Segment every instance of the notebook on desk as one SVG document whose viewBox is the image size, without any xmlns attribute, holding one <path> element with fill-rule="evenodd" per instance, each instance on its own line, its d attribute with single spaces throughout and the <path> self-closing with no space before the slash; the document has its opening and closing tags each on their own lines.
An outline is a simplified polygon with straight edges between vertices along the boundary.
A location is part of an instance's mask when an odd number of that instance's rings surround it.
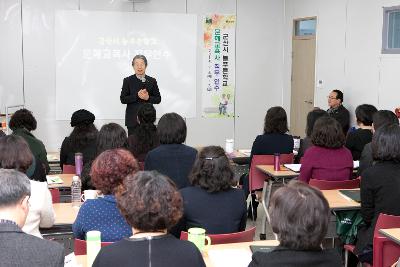
<svg viewBox="0 0 400 267">
<path fill-rule="evenodd" d="M 63 182 L 63 180 L 58 176 L 46 176 L 47 182 L 49 184 L 62 184 Z"/>
<path fill-rule="evenodd" d="M 301 164 L 283 164 L 283 166 L 290 170 L 294 172 L 300 172 Z"/>
<path fill-rule="evenodd" d="M 360 189 L 354 189 L 350 190 L 339 190 L 340 194 L 344 195 L 343 196 L 352 200 L 359 203 L 361 202 L 360 191 Z"/>
<path fill-rule="evenodd" d="M 254 245 L 250 245 L 250 249 L 252 253 L 259 252 L 270 252 L 277 246 L 270 246 Z"/>
</svg>

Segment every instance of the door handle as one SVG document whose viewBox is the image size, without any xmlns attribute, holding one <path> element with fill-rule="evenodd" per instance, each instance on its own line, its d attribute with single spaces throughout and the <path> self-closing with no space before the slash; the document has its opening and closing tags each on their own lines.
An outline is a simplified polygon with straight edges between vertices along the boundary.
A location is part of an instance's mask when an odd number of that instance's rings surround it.
<svg viewBox="0 0 400 267">
<path fill-rule="evenodd" d="M 309 100 L 305 100 L 304 103 L 311 104 L 313 104 L 313 101 Z"/>
</svg>

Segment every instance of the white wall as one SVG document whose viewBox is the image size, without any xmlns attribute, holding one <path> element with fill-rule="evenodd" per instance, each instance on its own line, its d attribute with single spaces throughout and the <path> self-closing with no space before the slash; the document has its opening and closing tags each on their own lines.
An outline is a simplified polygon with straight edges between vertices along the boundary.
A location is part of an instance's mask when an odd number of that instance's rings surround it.
<svg viewBox="0 0 400 267">
<path fill-rule="evenodd" d="M 38 121 L 38 129 L 33 133 L 45 142 L 48 151 L 54 151 L 59 148 L 63 139 L 71 130 L 68 121 L 55 121 L 55 69 L 54 46 L 54 11 L 58 9 L 107 10 L 122 11 L 190 13 L 197 14 L 200 22 L 203 15 L 208 13 L 237 14 L 236 85 L 236 119 L 205 119 L 200 117 L 201 81 L 201 56 L 200 43 L 197 55 L 197 100 L 197 118 L 187 120 L 188 130 L 187 143 L 194 146 L 214 144 L 223 145 L 226 138 L 235 136 L 235 147 L 250 147 L 256 135 L 262 132 L 263 118 L 268 107 L 282 104 L 283 37 L 282 39 L 284 2 L 280 0 L 255 0 L 251 2 L 235 0 L 167 0 L 153 0 L 132 4 L 126 0 L 1 0 L 0 5 L 0 18 L 4 18 L 7 14 L 12 20 L 0 22 L 0 34 L 8 38 L 0 53 L 1 58 L 7 55 L 7 62 L 1 61 L 0 66 L 0 109 L 12 102 L 3 100 L 3 95 L 13 95 L 22 100 L 22 70 L 21 47 L 20 6 L 22 1 L 23 11 L 23 35 L 25 86 L 25 101 L 27 108 L 33 111 Z M 198 24 L 198 40 L 202 40 L 201 23 Z M 109 121 L 95 121 L 98 127 Z M 117 122 L 123 125 L 122 119 Z"/>
<path fill-rule="evenodd" d="M 317 16 L 316 81 L 323 80 L 323 87 L 315 89 L 314 104 L 322 108 L 327 108 L 327 96 L 332 89 L 339 88 L 344 92 L 344 104 L 353 113 L 358 104 L 368 103 L 376 105 L 378 109 L 387 109 L 392 110 L 400 104 L 398 99 L 400 79 L 399 71 L 400 67 L 400 55 L 381 55 L 381 46 L 383 18 L 383 7 L 400 5 L 400 1 L 353 0 L 320 1 L 316 0 L 286 0 L 285 7 L 286 14 L 285 19 L 285 34 L 284 93 L 285 97 L 284 105 L 289 111 L 290 103 L 291 43 L 293 23 L 293 19 L 312 16 Z M 352 119 L 354 124 L 354 115 Z"/>
</svg>

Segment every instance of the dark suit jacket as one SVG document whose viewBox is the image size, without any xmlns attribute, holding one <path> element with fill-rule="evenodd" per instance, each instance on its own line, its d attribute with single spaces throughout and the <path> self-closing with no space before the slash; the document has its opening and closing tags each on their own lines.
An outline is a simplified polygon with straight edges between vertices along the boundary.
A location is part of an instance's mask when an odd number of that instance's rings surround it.
<svg viewBox="0 0 400 267">
<path fill-rule="evenodd" d="M 339 267 L 343 266 L 341 262 L 341 258 L 337 251 L 333 250 L 306 251 L 302 250 L 294 250 L 283 247 L 277 246 L 273 251 L 269 252 L 256 252 L 253 254 L 251 264 L 250 262 L 249 267 L 312 267 Z"/>
<path fill-rule="evenodd" d="M 121 104 L 127 104 L 125 118 L 125 125 L 131 127 L 136 126 L 137 122 L 137 112 L 143 103 L 159 104 L 161 101 L 161 97 L 157 83 L 156 79 L 149 76 L 145 75 L 145 85 L 143 85 L 142 81 L 137 78 L 136 75 L 131 75 L 131 76 L 124 78 L 120 98 Z M 138 95 L 139 90 L 143 89 L 143 88 L 147 89 L 150 98 L 146 101 L 139 98 Z"/>
<path fill-rule="evenodd" d="M 179 190 L 183 198 L 184 214 L 177 227 L 170 231 L 177 237 L 179 237 L 181 231 L 186 231 L 190 228 L 194 227 L 198 227 L 206 229 L 206 233 L 211 234 L 224 234 L 242 231 L 246 229 L 247 213 L 245 195 L 242 189 L 235 189 L 233 188 L 226 191 L 214 192 L 211 193 L 197 186 L 191 186 Z"/>
<path fill-rule="evenodd" d="M 342 127 L 344 134 L 346 135 L 349 129 L 350 121 L 350 115 L 348 110 L 342 105 L 341 105 L 336 109 L 328 109 L 328 111 L 327 111 L 330 116 L 334 118 L 339 122 Z"/>
<path fill-rule="evenodd" d="M 9 223 L 0 223 L 0 266 L 16 266 L 21 267 L 25 266 L 30 267 L 42 266 L 51 267 L 51 266 L 58 267 L 64 266 L 64 249 L 62 245 L 58 243 L 38 238 L 38 237 L 26 234 L 16 225 Z"/>
<path fill-rule="evenodd" d="M 363 220 L 365 223 L 365 227 L 360 228 L 357 236 L 356 249 L 356 253 L 360 253 L 364 247 L 373 243 L 373 237 L 376 221 L 380 213 L 384 213 L 386 214 L 400 216 L 400 167 L 400 163 L 388 162 L 376 162 L 374 165 L 363 172 L 360 186 L 361 192 L 361 213 Z"/>
<path fill-rule="evenodd" d="M 178 189 L 180 189 L 189 186 L 188 176 L 193 166 L 195 159 L 197 155 L 197 151 L 193 148 L 182 144 L 163 144 L 147 153 L 147 156 L 145 160 L 144 170 L 155 170 L 162 174 L 166 175 L 174 181 Z"/>
</svg>

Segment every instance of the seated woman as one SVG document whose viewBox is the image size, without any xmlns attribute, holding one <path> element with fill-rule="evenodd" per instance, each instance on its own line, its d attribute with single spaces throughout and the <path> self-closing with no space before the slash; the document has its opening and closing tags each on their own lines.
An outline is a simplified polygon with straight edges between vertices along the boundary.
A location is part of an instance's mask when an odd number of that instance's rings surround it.
<svg viewBox="0 0 400 267">
<path fill-rule="evenodd" d="M 101 238 L 102 242 L 112 242 L 120 240 L 125 237 L 132 235 L 131 227 L 126 222 L 118 210 L 114 194 L 122 184 L 124 179 L 127 175 L 137 173 L 138 167 L 136 160 L 129 151 L 121 149 L 108 150 L 100 154 L 92 164 L 91 175 L 94 186 L 105 196 L 95 199 L 85 201 L 80 209 L 77 217 L 72 227 L 73 233 L 75 238 L 84 240 L 87 232 L 93 230 L 97 230 L 101 232 Z M 134 202 L 132 205 L 136 205 Z"/>
<path fill-rule="evenodd" d="M 400 125 L 392 124 L 380 127 L 374 134 L 372 142 L 372 153 L 375 164 L 370 167 L 363 172 L 360 186 L 361 190 L 361 214 L 365 225 L 358 232 L 355 252 L 359 257 L 360 261 L 365 262 L 372 263 L 372 252 L 373 236 L 376 222 L 380 213 L 392 215 L 400 216 L 400 193 Z"/>
<path fill-rule="evenodd" d="M 20 109 L 13 114 L 10 120 L 9 125 L 10 129 L 14 132 L 11 134 L 20 136 L 27 142 L 32 153 L 36 160 L 36 163 L 42 165 L 47 173 L 49 172 L 50 168 L 47 159 L 47 152 L 45 147 L 43 143 L 32 134 L 31 131 L 35 130 L 37 126 L 37 122 L 35 118 L 32 114 L 32 112 L 26 109 Z"/>
<path fill-rule="evenodd" d="M 367 104 L 363 104 L 358 106 L 355 111 L 358 129 L 354 131 L 348 133 L 345 146 L 351 151 L 354 160 L 359 160 L 362 152 L 365 145 L 371 142 L 373 133 L 372 125 L 373 121 L 373 116 L 378 110 L 372 105 Z"/>
<path fill-rule="evenodd" d="M 161 117 L 157 126 L 157 130 L 160 140 L 160 146 L 150 151 L 146 157 L 144 169 L 147 170 L 156 170 L 172 179 L 179 189 L 189 186 L 188 176 L 193 166 L 197 153 L 196 149 L 182 144 L 185 142 L 187 131 L 186 124 L 182 117 L 175 113 L 167 113 Z"/>
<path fill-rule="evenodd" d="M 93 265 L 94 267 L 117 266 L 126 266 L 137 267 L 145 266 L 204 267 L 206 267 L 201 254 L 194 244 L 190 242 L 177 239 L 171 235 L 167 234 L 167 229 L 173 226 L 179 220 L 182 215 L 182 199 L 173 182 L 168 178 L 154 171 L 152 172 L 139 172 L 135 175 L 130 175 L 125 179 L 123 188 L 117 194 L 117 199 L 118 207 L 126 220 L 132 229 L 133 235 L 118 242 L 102 248 L 96 258 Z"/>
<path fill-rule="evenodd" d="M 133 130 L 133 134 L 128 137 L 129 149 L 135 157 L 139 162 L 144 162 L 148 152 L 153 149 L 159 145 L 159 140 L 157 132 L 157 128 L 154 124 L 156 120 L 156 111 L 153 105 L 148 103 L 145 103 L 139 108 L 137 116 L 138 126 Z"/>
<path fill-rule="evenodd" d="M 311 139 L 313 146 L 306 151 L 301 161 L 299 180 L 308 183 L 310 179 L 329 180 L 349 180 L 351 177 L 353 169 L 353 162 L 351 153 L 348 149 L 344 147 L 345 139 L 342 128 L 338 121 L 331 117 L 320 117 L 315 123 L 312 134 Z"/>
<path fill-rule="evenodd" d="M 323 250 L 321 244 L 327 232 L 330 215 L 330 209 L 327 201 L 319 190 L 301 182 L 293 180 L 286 186 L 280 188 L 273 194 L 269 210 L 271 221 L 271 225 L 273 232 L 277 234 L 280 244 L 269 253 L 259 252 L 254 253 L 249 267 L 266 266 L 264 267 L 285 266 L 308 267 L 338 267 L 342 266 L 340 255 L 334 250 Z"/>
<path fill-rule="evenodd" d="M 306 132 L 306 137 L 300 141 L 300 145 L 298 153 L 297 157 L 296 155 L 297 162 L 300 162 L 301 158 L 303 157 L 305 152 L 308 148 L 312 146 L 311 137 L 313 128 L 316 120 L 321 117 L 324 116 L 328 116 L 328 113 L 322 109 L 316 108 L 308 113 L 307 117 Z"/>
<path fill-rule="evenodd" d="M 70 125 L 74 128 L 70 135 L 65 138 L 61 146 L 60 157 L 60 165 L 63 170 L 63 165 L 75 165 L 75 153 L 79 152 L 83 154 L 83 163 L 90 162 L 95 158 L 96 150 L 96 142 L 98 131 L 96 127 L 93 123 L 95 119 L 94 114 L 84 109 L 76 111 L 72 114 Z"/>
<path fill-rule="evenodd" d="M 29 211 L 23 230 L 25 232 L 36 236 L 42 238 L 39 228 L 48 228 L 53 226 L 55 219 L 52 203 L 52 199 L 51 194 L 48 188 L 47 182 L 41 182 L 30 179 L 31 189 L 31 196 L 29 200 Z M 22 137 L 14 135 L 10 135 L 5 137 L 0 138 L 0 168 L 7 169 L 15 169 L 21 172 L 26 173 L 26 172 L 33 161 L 33 156 L 29 147 L 25 140 Z"/>
<path fill-rule="evenodd" d="M 202 149 L 196 160 L 191 174 L 189 178 L 192 186 L 184 188 L 180 190 L 184 203 L 184 214 L 178 226 L 174 231 L 174 235 L 180 237 L 180 231 L 186 231 L 192 227 L 197 227 L 204 228 L 208 234 L 221 234 L 237 232 L 245 230 L 247 217 L 245 197 L 243 190 L 233 188 L 234 180 L 233 181 L 234 174 L 224 150 L 220 147 L 216 146 L 210 146 Z"/>
<path fill-rule="evenodd" d="M 283 154 L 288 154 L 293 153 L 294 141 L 292 136 L 288 134 L 287 116 L 285 110 L 279 106 L 275 106 L 277 107 L 272 107 L 267 111 L 264 122 L 264 134 L 258 135 L 253 143 L 250 156 L 250 169 L 251 167 L 251 162 L 254 155 L 272 155 L 276 153 Z M 255 195 L 252 195 L 252 203 L 253 211 L 249 210 L 249 216 L 254 213 L 254 217 L 257 217 L 257 212 L 258 202 L 255 201 Z M 243 189 L 245 190 L 246 200 L 249 193 L 249 180 L 248 175 L 243 178 Z"/>
<path fill-rule="evenodd" d="M 98 134 L 96 142 L 96 156 L 100 155 L 103 152 L 110 149 L 124 148 L 125 150 L 128 146 L 128 141 L 126 131 L 119 125 L 115 123 L 110 123 L 102 126 Z M 84 165 L 81 176 L 82 184 L 82 190 L 91 189 L 95 189 L 92 183 L 90 175 L 90 171 L 93 161 L 87 161 Z"/>
</svg>

